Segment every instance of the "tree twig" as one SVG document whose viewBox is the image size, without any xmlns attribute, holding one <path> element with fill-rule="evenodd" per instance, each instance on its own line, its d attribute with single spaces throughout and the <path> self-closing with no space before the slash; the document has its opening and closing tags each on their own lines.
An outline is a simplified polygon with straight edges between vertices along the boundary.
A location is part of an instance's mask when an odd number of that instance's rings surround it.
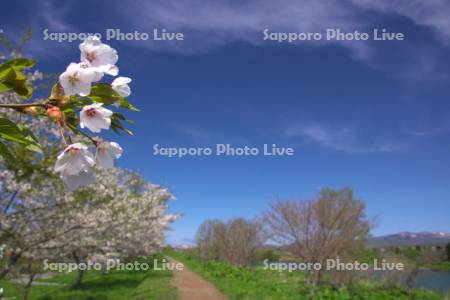
<svg viewBox="0 0 450 300">
<path fill-rule="evenodd" d="M 31 107 L 43 107 L 45 108 L 49 103 L 46 101 L 42 102 L 37 102 L 21 104 L 0 104 L 0 108 L 6 108 L 17 109 Z"/>
</svg>

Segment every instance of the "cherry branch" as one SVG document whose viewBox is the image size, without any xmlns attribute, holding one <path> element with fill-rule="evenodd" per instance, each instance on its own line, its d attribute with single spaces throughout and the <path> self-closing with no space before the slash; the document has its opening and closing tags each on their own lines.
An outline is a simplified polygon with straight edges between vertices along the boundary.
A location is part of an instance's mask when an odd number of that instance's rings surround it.
<svg viewBox="0 0 450 300">
<path fill-rule="evenodd" d="M 48 100 L 41 102 L 37 102 L 21 104 L 0 104 L 0 108 L 5 108 L 18 109 L 30 107 L 42 107 L 46 108 L 50 103 L 49 100 Z"/>
<path fill-rule="evenodd" d="M 84 132 L 80 130 L 74 126 L 70 124 L 67 124 L 67 128 L 68 126 L 73 132 L 78 133 L 79 133 L 90 140 L 97 148 L 98 141 L 96 140 L 95 139 Z"/>
</svg>

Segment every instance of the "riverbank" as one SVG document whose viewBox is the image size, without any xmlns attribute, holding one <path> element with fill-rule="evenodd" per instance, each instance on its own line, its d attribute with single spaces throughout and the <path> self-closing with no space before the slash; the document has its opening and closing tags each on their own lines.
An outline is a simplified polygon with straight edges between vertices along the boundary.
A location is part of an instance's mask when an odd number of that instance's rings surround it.
<svg viewBox="0 0 450 300">
<path fill-rule="evenodd" d="M 204 261 L 199 259 L 194 255 L 188 252 L 174 251 L 169 251 L 168 254 L 183 263 L 195 272 L 211 282 L 224 294 L 231 299 L 318 299 L 324 300 L 329 299 L 338 300 L 343 299 L 404 300 L 408 300 L 408 294 L 406 288 L 394 285 L 382 285 L 374 281 L 362 281 L 355 283 L 351 286 L 346 286 L 339 289 L 335 289 L 329 286 L 318 287 L 312 296 L 309 288 L 305 282 L 305 274 L 301 272 L 281 272 L 266 270 L 256 267 L 249 267 L 233 266 L 226 262 L 208 261 Z M 413 293 L 415 299 L 428 300 L 441 300 L 443 295 L 437 292 L 424 289 L 414 289 Z"/>
<path fill-rule="evenodd" d="M 425 265 L 420 269 L 424 270 L 433 271 L 443 271 L 450 272 L 450 262 L 442 262 L 444 263 L 432 264 L 427 264 Z"/>
</svg>

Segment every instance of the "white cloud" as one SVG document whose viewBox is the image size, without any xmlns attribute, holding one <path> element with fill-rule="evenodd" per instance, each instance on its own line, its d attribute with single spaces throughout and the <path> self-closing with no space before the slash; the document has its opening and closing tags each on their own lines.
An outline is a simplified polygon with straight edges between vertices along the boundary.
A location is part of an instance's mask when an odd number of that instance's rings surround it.
<svg viewBox="0 0 450 300">
<path fill-rule="evenodd" d="M 417 137 L 424 138 L 430 137 L 438 135 L 447 134 L 450 132 L 450 114 L 445 112 L 442 114 L 438 114 L 434 113 L 431 115 L 423 113 L 416 118 L 419 120 L 414 120 L 414 124 L 402 124 L 401 130 L 404 134 Z"/>
<path fill-rule="evenodd" d="M 66 17 L 66 13 L 70 11 L 71 7 L 68 2 L 64 3 L 65 2 L 48 0 L 46 1 L 40 1 L 38 7 L 36 7 L 35 14 L 36 18 L 34 19 L 39 23 L 35 25 L 42 25 L 46 26 L 54 31 L 63 32 L 74 31 L 74 26 L 70 25 Z"/>
<path fill-rule="evenodd" d="M 207 52 L 231 43 L 242 42 L 258 46 L 267 45 L 267 41 L 263 41 L 263 31 L 266 27 L 272 31 L 297 32 L 322 32 L 328 28 L 339 28 L 343 31 L 371 31 L 376 24 L 383 24 L 383 18 L 387 16 L 402 16 L 421 26 L 431 29 L 439 39 L 432 37 L 409 37 L 402 43 L 392 44 L 356 41 L 310 42 L 298 42 L 298 46 L 319 46 L 332 43 L 349 49 L 352 57 L 369 65 L 413 80 L 427 78 L 438 72 L 440 77 L 444 72 L 439 65 L 444 53 L 439 45 L 450 46 L 450 2 L 446 0 L 377 0 L 345 0 L 339 1 L 317 0 L 287 0 L 283 1 L 261 0 L 234 1 L 230 0 L 205 1 L 195 0 L 178 1 L 174 0 L 158 0 L 152 1 L 142 0 L 110 2 L 102 14 L 83 16 L 78 20 L 84 24 L 96 24 L 97 28 L 88 28 L 93 32 L 103 31 L 112 18 L 116 20 L 114 24 L 123 31 L 130 32 L 134 31 L 147 32 L 152 31 L 154 27 L 165 28 L 170 31 L 185 32 L 185 40 L 181 42 L 139 41 L 126 41 L 127 44 L 154 50 L 170 51 L 182 54 L 194 54 Z M 81 10 L 81 4 L 76 2 L 65 4 L 51 0 L 41 1 L 33 9 L 33 16 L 28 16 L 35 28 L 50 28 L 55 31 L 80 31 L 81 24 L 76 24 L 77 20 L 69 16 L 67 12 Z M 34 40 L 33 51 L 43 55 L 54 52 L 55 49 L 64 49 L 65 43 L 43 42 L 41 32 L 38 32 L 38 39 Z M 101 5 L 94 3 L 94 9 L 98 9 Z M 392 54 L 390 50 L 397 50 L 397 55 Z"/>
<path fill-rule="evenodd" d="M 43 30 L 47 28 L 52 32 L 72 32 L 77 30 L 75 26 L 70 23 L 67 14 L 73 6 L 68 2 L 50 0 L 46 0 L 30 4 L 28 8 L 31 15 L 27 15 L 27 11 L 23 10 L 21 19 L 26 20 L 19 25 L 15 24 L 9 25 L 5 31 L 6 37 L 14 43 L 12 44 L 18 44 L 20 38 L 28 27 L 32 30 L 31 40 L 24 45 L 25 55 L 42 59 L 42 58 L 51 59 L 60 56 L 60 52 L 72 48 L 76 44 L 60 43 L 53 41 L 43 41 Z"/>
<path fill-rule="evenodd" d="M 349 0 L 356 6 L 365 9 L 370 9 L 384 13 L 393 13 L 407 17 L 417 24 L 431 27 L 436 33 L 442 37 L 444 43 L 448 43 L 450 36 L 450 2 L 447 0 L 399 0 L 395 1 L 389 0 L 379 0 L 375 1 L 371 0 Z"/>
<path fill-rule="evenodd" d="M 385 0 L 376 1 L 368 0 L 345 0 L 339 1 L 317 0 L 287 0 L 283 1 L 263 0 L 252 0 L 236 2 L 228 0 L 210 1 L 189 0 L 180 2 L 175 0 L 153 1 L 138 0 L 125 4 L 121 3 L 116 9 L 126 18 L 130 28 L 144 31 L 155 26 L 165 27 L 170 30 L 185 32 L 185 39 L 182 43 L 136 42 L 136 46 L 165 51 L 172 51 L 184 54 L 193 54 L 202 53 L 235 42 L 243 42 L 258 46 L 268 45 L 263 39 L 263 30 L 267 28 L 275 32 L 323 32 L 329 28 L 338 28 L 345 32 L 371 32 L 376 25 L 383 24 L 383 17 L 396 15 L 406 17 L 417 25 L 424 26 L 432 29 L 440 39 L 436 40 L 433 36 L 422 37 L 410 36 L 403 42 L 386 45 L 386 43 L 357 41 L 312 41 L 295 43 L 300 47 L 309 46 L 317 46 L 333 44 L 349 49 L 351 57 L 368 65 L 373 68 L 379 69 L 409 81 L 414 81 L 426 79 L 435 80 L 443 76 L 445 81 L 449 78 L 439 66 L 443 51 L 436 44 L 449 46 L 450 28 L 450 3 L 446 0 L 401 0 L 397 1 Z"/>
<path fill-rule="evenodd" d="M 182 124 L 175 124 L 174 129 L 179 133 L 193 142 L 199 145 L 211 145 L 219 143 L 228 143 L 238 145 L 251 145 L 250 141 L 246 138 L 241 136 L 234 136 L 224 135 L 220 133 L 194 126 L 190 125 Z"/>
<path fill-rule="evenodd" d="M 439 35 L 450 37 L 450 3 L 446 0 L 402 0 L 398 1 L 384 0 L 375 1 L 369 0 L 346 0 L 338 1 L 316 0 L 287 0 L 283 1 L 263 0 L 251 0 L 237 3 L 233 1 L 208 1 L 190 0 L 181 2 L 176 0 L 154 1 L 137 0 L 124 5 L 117 5 L 117 10 L 123 14 L 131 17 L 126 20 L 136 27 L 147 28 L 154 25 L 165 26 L 171 29 L 189 32 L 189 36 L 195 43 L 190 50 L 213 47 L 235 41 L 244 41 L 257 44 L 262 42 L 262 32 L 264 28 L 282 31 L 303 32 L 322 32 L 328 28 L 339 28 L 345 31 L 363 30 L 371 27 L 375 22 L 385 15 L 394 14 L 400 15 L 408 18 L 416 24 L 430 27 Z M 360 51 L 368 51 L 361 42 L 341 42 L 341 45 Z M 154 43 L 150 47 L 158 47 L 158 43 Z"/>
<path fill-rule="evenodd" d="M 397 149 L 398 145 L 379 139 L 371 142 L 364 142 L 362 133 L 358 131 L 355 127 L 331 127 L 317 123 L 310 123 L 308 124 L 295 124 L 288 127 L 283 134 L 285 138 L 292 139 L 300 138 L 305 142 L 314 143 L 326 148 L 347 153 L 375 153 L 390 152 Z"/>
<path fill-rule="evenodd" d="M 311 32 L 322 31 L 327 28 L 340 28 L 344 30 L 352 30 L 361 29 L 361 24 L 368 20 L 358 15 L 358 10 L 352 5 L 342 2 L 338 5 L 336 1 L 298 0 L 275 1 L 263 0 L 253 0 L 236 3 L 232 1 L 177 1 L 173 0 L 159 1 L 149 1 L 140 0 L 132 2 L 125 6 L 120 5 L 120 11 L 127 16 L 134 16 L 130 19 L 131 27 L 144 30 L 154 26 L 164 26 L 171 30 L 186 32 L 186 43 L 179 44 L 145 43 L 139 45 L 155 48 L 166 47 L 172 44 L 174 50 L 189 52 L 205 51 L 215 47 L 238 41 L 242 41 L 258 45 L 263 43 L 263 31 L 266 27 L 272 31 Z M 347 43 L 351 47 L 363 47 L 362 45 L 356 46 L 356 43 Z"/>
</svg>

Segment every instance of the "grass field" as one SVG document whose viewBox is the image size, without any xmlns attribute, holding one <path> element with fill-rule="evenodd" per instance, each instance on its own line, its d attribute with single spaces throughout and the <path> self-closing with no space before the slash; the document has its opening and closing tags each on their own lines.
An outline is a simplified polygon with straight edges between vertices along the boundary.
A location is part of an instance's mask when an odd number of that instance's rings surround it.
<svg viewBox="0 0 450 300">
<path fill-rule="evenodd" d="M 385 300 L 389 299 L 396 300 L 406 300 L 408 297 L 406 289 L 396 286 L 385 287 L 372 282 L 361 282 L 352 286 L 337 290 L 327 287 L 322 287 L 318 289 L 314 295 L 310 294 L 309 290 L 304 281 L 305 275 L 299 272 L 282 272 L 263 270 L 262 268 L 233 266 L 225 262 L 203 261 L 188 252 L 170 251 L 167 254 L 184 263 L 194 271 L 213 283 L 216 287 L 231 299 L 281 299 L 309 299 L 332 300 Z M 414 299 L 427 300 L 440 300 L 443 296 L 431 291 L 417 289 L 414 292 Z"/>
<path fill-rule="evenodd" d="M 41 286 L 37 285 L 32 287 L 30 295 L 31 300 L 118 300 L 133 300 L 162 299 L 166 300 L 176 299 L 176 291 L 170 284 L 172 274 L 168 271 L 112 271 L 106 274 L 96 271 L 90 271 L 86 272 L 81 289 L 74 289 L 70 286 L 73 284 L 76 273 L 58 274 L 46 281 L 63 284 L 66 286 Z M 9 298 L 22 299 L 23 291 L 23 286 L 4 281 L 0 281 L 0 285 L 5 291 L 4 295 Z M 154 258 L 162 259 L 161 254 L 147 258 L 151 267 Z"/>
<path fill-rule="evenodd" d="M 442 263 L 432 264 L 427 264 L 423 266 L 423 269 L 439 271 L 450 271 L 450 262 L 440 262 Z"/>
</svg>

